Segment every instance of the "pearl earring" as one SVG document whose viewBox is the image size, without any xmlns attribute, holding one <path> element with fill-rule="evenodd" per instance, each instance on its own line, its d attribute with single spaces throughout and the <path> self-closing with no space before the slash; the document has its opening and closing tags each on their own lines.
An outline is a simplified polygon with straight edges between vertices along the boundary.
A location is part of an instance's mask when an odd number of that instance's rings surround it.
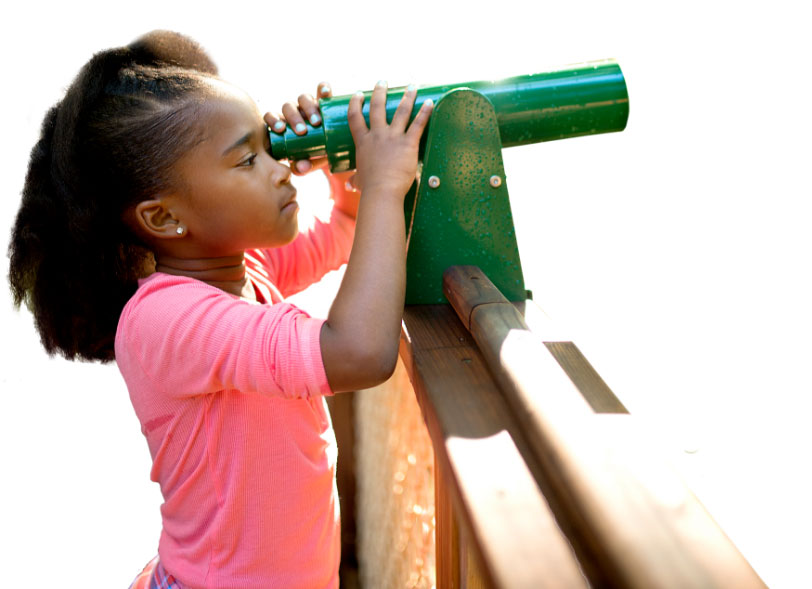
<svg viewBox="0 0 812 589">
<path fill-rule="evenodd" d="M 182 226 L 178 226 L 176 230 L 176 233 L 179 235 L 183 235 L 184 231 L 184 229 Z"/>
</svg>

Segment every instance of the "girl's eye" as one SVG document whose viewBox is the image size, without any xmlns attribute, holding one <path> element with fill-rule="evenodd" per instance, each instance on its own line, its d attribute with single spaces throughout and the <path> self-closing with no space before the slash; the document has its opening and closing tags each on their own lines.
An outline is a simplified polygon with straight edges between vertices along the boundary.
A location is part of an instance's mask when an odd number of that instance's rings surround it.
<svg viewBox="0 0 812 589">
<path fill-rule="evenodd" d="M 252 167 L 257 156 L 257 154 L 252 154 L 238 164 L 241 167 Z"/>
</svg>

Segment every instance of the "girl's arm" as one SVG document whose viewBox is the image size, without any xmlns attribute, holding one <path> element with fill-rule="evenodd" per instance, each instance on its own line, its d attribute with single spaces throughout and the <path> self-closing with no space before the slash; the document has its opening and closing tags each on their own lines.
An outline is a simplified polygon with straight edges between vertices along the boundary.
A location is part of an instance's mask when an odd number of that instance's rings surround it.
<svg viewBox="0 0 812 589">
<path fill-rule="evenodd" d="M 362 94 L 354 96 L 349 103 L 348 120 L 356 147 L 357 169 L 353 184 L 363 193 L 358 208 L 354 242 L 344 277 L 321 333 L 321 352 L 329 384 L 334 392 L 354 390 L 379 384 L 391 375 L 396 365 L 405 291 L 406 238 L 403 211 L 404 196 L 415 179 L 419 141 L 430 115 L 432 104 L 427 101 L 410 125 L 409 120 L 417 92 L 413 87 L 406 91 L 391 123 L 387 125 L 385 108 L 387 88 L 385 83 L 379 83 L 373 91 L 370 102 L 370 126 L 366 125 L 361 109 L 364 98 Z"/>
</svg>

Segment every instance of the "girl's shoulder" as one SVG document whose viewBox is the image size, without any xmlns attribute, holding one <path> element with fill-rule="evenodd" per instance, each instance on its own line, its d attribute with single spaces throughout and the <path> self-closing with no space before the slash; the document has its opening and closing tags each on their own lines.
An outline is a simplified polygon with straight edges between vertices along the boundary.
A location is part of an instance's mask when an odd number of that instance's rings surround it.
<svg viewBox="0 0 812 589">
<path fill-rule="evenodd" d="M 115 340 L 116 358 L 119 368 L 132 390 L 143 387 L 185 395 L 207 394 L 224 389 L 265 392 L 275 396 L 300 396 L 303 390 L 310 394 L 328 394 L 329 390 L 321 358 L 320 337 L 323 320 L 311 318 L 306 312 L 289 303 L 255 304 L 193 278 L 156 273 L 140 281 L 138 289 L 121 314 Z"/>
<path fill-rule="evenodd" d="M 155 272 L 149 276 L 138 281 L 138 289 L 125 305 L 119 320 L 119 332 L 128 321 L 132 321 L 137 316 L 144 318 L 153 317 L 157 319 L 184 312 L 191 307 L 199 305 L 203 300 L 224 299 L 239 300 L 220 289 L 194 278 L 173 275 L 160 272 Z"/>
<path fill-rule="evenodd" d="M 117 359 L 140 348 L 143 352 L 144 345 L 159 342 L 163 345 L 177 338 L 189 338 L 195 334 L 203 334 L 214 329 L 228 316 L 228 323 L 237 323 L 248 314 L 244 307 L 260 307 L 209 284 L 194 278 L 174 275 L 160 272 L 155 272 L 149 276 L 138 281 L 138 288 L 123 308 L 117 326 L 114 345 Z"/>
</svg>

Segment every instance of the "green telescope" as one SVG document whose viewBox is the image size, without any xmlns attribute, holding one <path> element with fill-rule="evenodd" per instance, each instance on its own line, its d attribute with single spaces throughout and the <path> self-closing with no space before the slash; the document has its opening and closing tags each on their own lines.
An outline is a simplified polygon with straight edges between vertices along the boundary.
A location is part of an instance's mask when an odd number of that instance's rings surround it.
<svg viewBox="0 0 812 589">
<path fill-rule="evenodd" d="M 447 93 L 458 88 L 468 88 L 485 96 L 493 106 L 497 119 L 502 148 L 587 135 L 623 131 L 628 118 L 628 95 L 624 78 L 619 66 L 613 59 L 574 65 L 557 70 L 494 81 L 483 81 L 419 88 L 414 110 L 415 114 L 424 100 L 431 99 L 436 103 Z M 327 155 L 331 172 L 337 172 L 355 169 L 354 145 L 347 121 L 348 104 L 352 94 L 319 100 L 323 124 L 318 127 L 308 126 L 308 133 L 300 137 L 289 128 L 282 134 L 270 132 L 271 154 L 275 159 L 302 160 Z M 386 109 L 390 121 L 406 88 L 394 88 L 389 91 Z M 368 122 L 369 92 L 365 92 L 364 115 Z"/>
</svg>

